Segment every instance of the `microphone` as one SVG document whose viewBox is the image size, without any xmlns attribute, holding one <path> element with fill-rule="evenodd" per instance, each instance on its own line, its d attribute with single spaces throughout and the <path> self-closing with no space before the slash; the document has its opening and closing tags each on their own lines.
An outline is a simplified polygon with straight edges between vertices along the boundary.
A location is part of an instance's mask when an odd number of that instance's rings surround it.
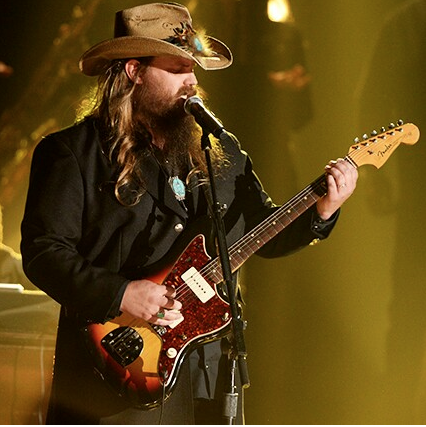
<svg viewBox="0 0 426 427">
<path fill-rule="evenodd" d="M 203 129 L 203 130 L 213 134 L 216 138 L 220 138 L 221 134 L 225 131 L 226 132 L 222 124 L 214 115 L 214 114 L 207 109 L 200 98 L 196 96 L 193 96 L 188 98 L 185 102 L 184 107 L 186 113 L 194 116 L 195 120 Z"/>
</svg>

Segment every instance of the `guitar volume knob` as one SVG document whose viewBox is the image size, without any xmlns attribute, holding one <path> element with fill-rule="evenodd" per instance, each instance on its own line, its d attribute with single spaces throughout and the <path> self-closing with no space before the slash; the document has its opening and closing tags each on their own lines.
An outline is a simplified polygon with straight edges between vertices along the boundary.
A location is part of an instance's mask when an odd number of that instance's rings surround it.
<svg viewBox="0 0 426 427">
<path fill-rule="evenodd" d="M 175 358 L 177 354 L 177 350 L 173 347 L 169 347 L 171 348 L 167 349 L 166 353 L 167 357 L 171 359 Z"/>
</svg>

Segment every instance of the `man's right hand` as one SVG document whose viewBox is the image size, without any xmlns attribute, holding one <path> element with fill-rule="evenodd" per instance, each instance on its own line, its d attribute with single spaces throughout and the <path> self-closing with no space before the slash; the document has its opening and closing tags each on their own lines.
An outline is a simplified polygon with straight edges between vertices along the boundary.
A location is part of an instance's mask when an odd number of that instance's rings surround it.
<svg viewBox="0 0 426 427">
<path fill-rule="evenodd" d="M 129 314 L 134 317 L 143 319 L 151 323 L 164 326 L 170 325 L 181 320 L 183 315 L 178 311 L 182 308 L 182 304 L 176 298 L 176 290 L 172 287 L 158 284 L 149 280 L 142 279 L 131 281 L 127 286 L 121 302 L 120 310 Z"/>
</svg>

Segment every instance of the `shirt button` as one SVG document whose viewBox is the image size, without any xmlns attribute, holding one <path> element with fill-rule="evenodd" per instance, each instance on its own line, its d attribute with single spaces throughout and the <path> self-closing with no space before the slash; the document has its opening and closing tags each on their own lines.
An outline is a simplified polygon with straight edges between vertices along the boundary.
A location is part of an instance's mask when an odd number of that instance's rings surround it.
<svg viewBox="0 0 426 427">
<path fill-rule="evenodd" d="M 174 228 L 174 229 L 176 233 L 180 233 L 182 232 L 184 227 L 183 228 L 183 224 L 179 223 L 175 225 Z"/>
</svg>

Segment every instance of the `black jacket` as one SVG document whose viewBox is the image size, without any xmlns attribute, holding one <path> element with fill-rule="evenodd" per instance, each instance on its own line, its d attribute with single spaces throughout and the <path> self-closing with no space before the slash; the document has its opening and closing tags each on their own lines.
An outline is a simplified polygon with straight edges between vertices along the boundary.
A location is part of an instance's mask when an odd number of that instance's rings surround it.
<svg viewBox="0 0 426 427">
<path fill-rule="evenodd" d="M 104 322 L 110 318 L 120 291 L 130 279 L 143 277 L 146 268 L 167 258 L 169 250 L 199 218 L 207 216 L 207 206 L 203 191 L 198 187 L 192 188 L 192 212 L 186 210 L 176 199 L 158 162 L 151 156 L 147 156 L 142 166 L 147 190 L 138 204 L 132 207 L 123 207 L 115 198 L 113 192 L 114 170 L 102 150 L 99 133 L 94 120 L 88 119 L 81 123 L 44 138 L 36 148 L 33 157 L 27 201 L 22 226 L 21 250 L 25 272 L 32 282 L 62 305 L 58 332 L 51 414 L 67 413 L 67 421 L 95 423 L 98 417 L 117 412 L 127 406 L 93 374 L 92 361 L 80 337 L 81 321 Z M 221 142 L 231 163 L 217 179 L 218 198 L 227 208 L 224 218 L 229 244 L 233 243 L 276 208 L 263 189 L 252 169 L 250 159 L 232 136 L 225 136 Z M 271 257 L 282 256 L 309 244 L 312 240 L 327 237 L 336 221 L 320 222 L 315 210 L 311 208 L 257 252 L 260 256 Z M 214 387 L 196 386 L 195 397 L 214 397 Z M 52 422 L 61 423 L 61 416 L 51 418 Z M 193 375 L 202 381 L 206 375 Z M 207 375 L 217 375 L 214 370 Z"/>
</svg>

